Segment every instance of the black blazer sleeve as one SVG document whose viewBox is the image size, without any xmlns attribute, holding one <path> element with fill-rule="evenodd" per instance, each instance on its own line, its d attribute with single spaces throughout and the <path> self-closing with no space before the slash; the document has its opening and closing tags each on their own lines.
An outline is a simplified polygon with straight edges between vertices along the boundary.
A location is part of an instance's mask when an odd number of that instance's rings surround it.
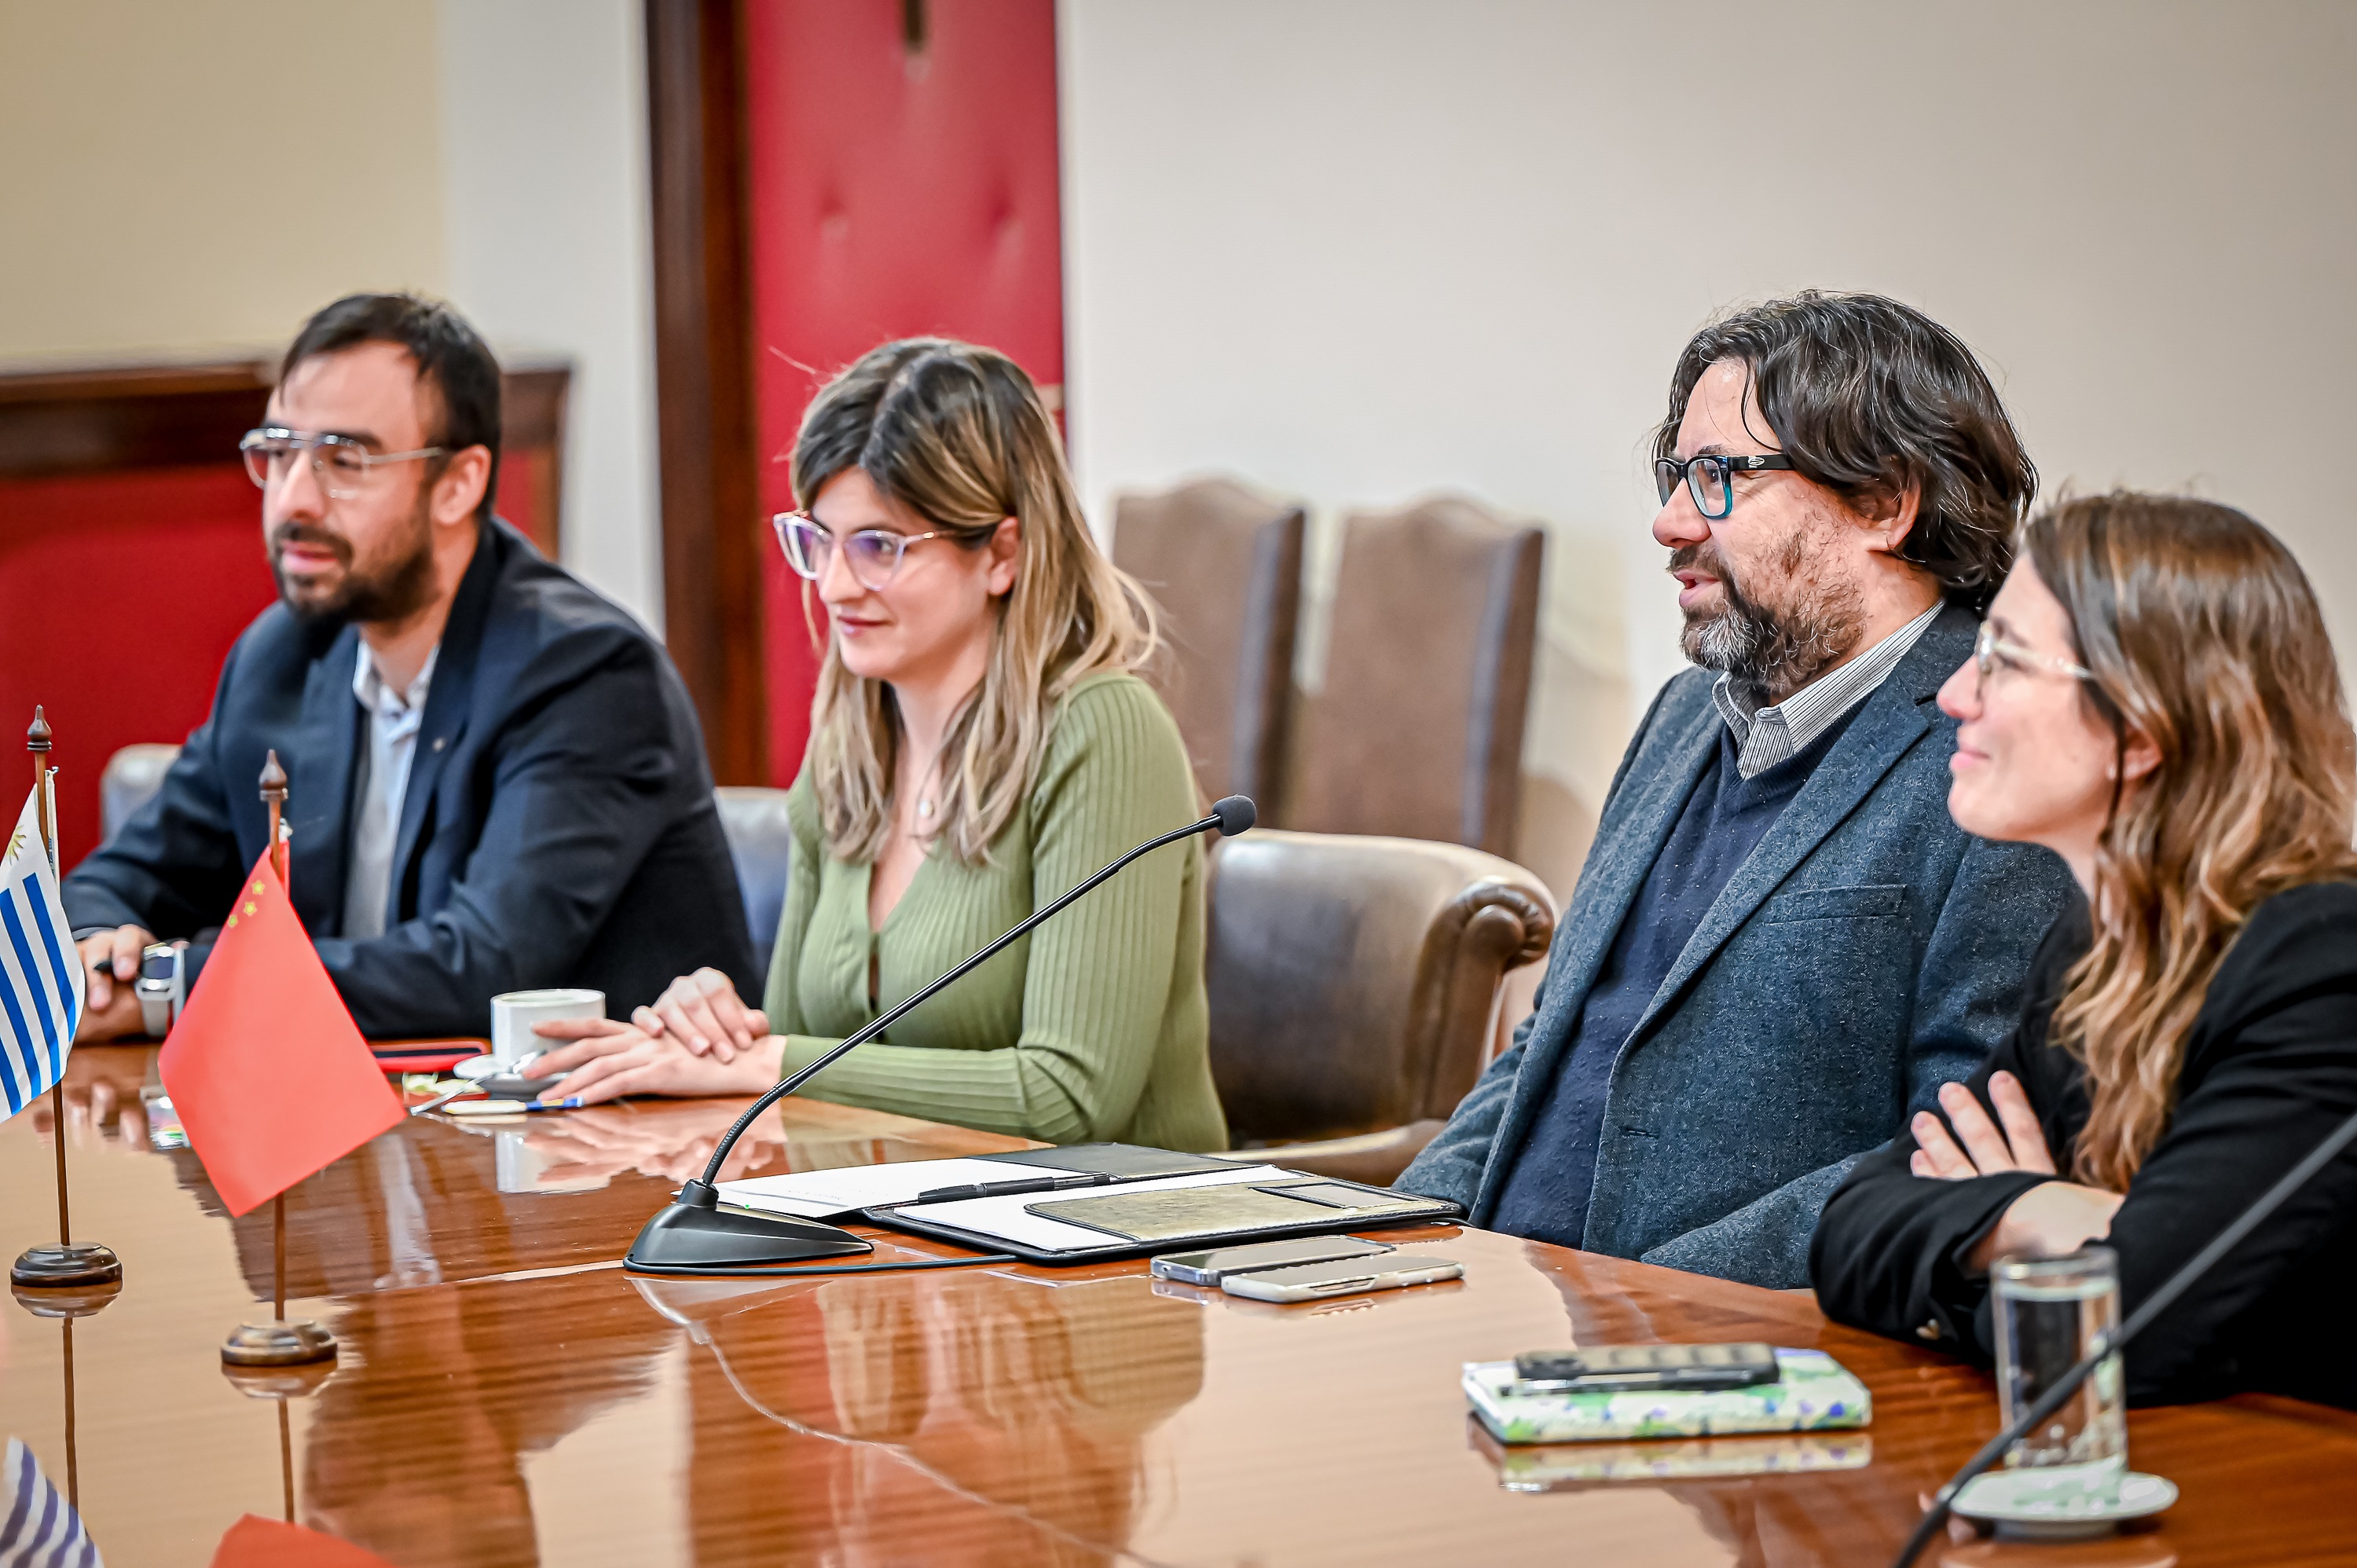
<svg viewBox="0 0 2357 1568">
<path fill-rule="evenodd" d="M 2124 1310 L 2132 1311 L 2357 1109 L 2357 885 L 2327 883 L 2281 894 L 2257 910 L 2214 981 L 2203 1012 L 2216 1015 L 2212 1029 L 2197 1025 L 2179 1106 L 2168 1133 L 2135 1177 L 2108 1240 L 2120 1254 Z M 2147 1402 L 2211 1397 L 2249 1386 L 2348 1402 L 2351 1357 L 2341 1318 L 2357 1211 L 2357 1157 L 2346 1153 L 2318 1175 L 2136 1339 L 2126 1355 L 2130 1400 Z M 2320 1357 L 2339 1357 L 2343 1386 L 2335 1391 L 2308 1382 Z"/>
<path fill-rule="evenodd" d="M 671 728 L 653 645 L 642 639 L 593 631 L 565 638 L 542 651 L 517 679 L 514 715 L 475 765 L 490 772 L 482 829 L 444 906 L 401 922 L 373 940 L 319 939 L 316 948 L 361 1031 L 371 1036 L 481 1032 L 488 997 L 505 991 L 554 983 L 568 973 L 616 908 L 657 839 L 673 825 L 683 758 Z M 719 918 L 730 910 L 678 912 L 685 918 Z M 626 1005 L 646 998 L 612 997 L 608 1004 Z"/>
<path fill-rule="evenodd" d="M 2294 889 L 2263 903 L 2220 966 L 2189 1039 L 2171 1123 L 2131 1184 L 2106 1241 L 2120 1256 L 2124 1311 L 2131 1312 L 2357 1107 L 2357 886 L 2334 882 Z M 2126 1355 L 2129 1398 L 2139 1404 L 2202 1398 L 2257 1386 L 2327 1399 L 2344 1394 L 2345 1372 L 2310 1371 L 2320 1342 L 2298 1326 L 2324 1323 L 2343 1293 L 2318 1272 L 2341 1269 L 2357 1208 L 2357 1159 L 2342 1158 L 2309 1184 L 2137 1339 Z M 1867 1158 L 1829 1204 L 1812 1253 L 1821 1305 L 1835 1319 L 1901 1337 L 1936 1323 L 1939 1345 L 1986 1361 L 1993 1353 L 1985 1278 L 1966 1276 L 1961 1261 L 2016 1197 L 2045 1177 L 2009 1176 L 1945 1183 L 1908 1174 L 1909 1136 Z M 2059 927 L 2041 953 L 2037 1008 L 1972 1082 L 1985 1101 L 1986 1077 L 2001 1066 L 2021 1077 L 2063 1166 L 2088 1111 L 2075 1062 L 2044 1041 L 2043 1016 L 2076 946 Z"/>
</svg>

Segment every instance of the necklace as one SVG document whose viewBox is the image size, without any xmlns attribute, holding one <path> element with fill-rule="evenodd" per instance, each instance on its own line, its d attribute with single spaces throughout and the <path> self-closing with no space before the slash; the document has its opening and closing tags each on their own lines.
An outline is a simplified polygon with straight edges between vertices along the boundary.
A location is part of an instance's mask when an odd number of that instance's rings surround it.
<svg viewBox="0 0 2357 1568">
<path fill-rule="evenodd" d="M 917 817 L 920 822 L 930 823 L 936 814 L 938 788 L 937 772 L 940 759 L 938 753 L 929 758 L 920 777 L 918 788 Z"/>
</svg>

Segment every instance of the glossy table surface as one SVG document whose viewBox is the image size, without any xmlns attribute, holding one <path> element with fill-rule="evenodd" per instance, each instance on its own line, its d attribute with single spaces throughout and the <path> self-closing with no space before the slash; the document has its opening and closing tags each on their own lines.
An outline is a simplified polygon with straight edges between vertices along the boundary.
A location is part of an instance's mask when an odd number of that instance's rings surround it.
<svg viewBox="0 0 2357 1568">
<path fill-rule="evenodd" d="M 282 1405 L 225 1378 L 217 1345 L 270 1292 L 270 1209 L 229 1219 L 188 1152 L 153 1153 L 136 1107 L 152 1049 L 102 1047 L 75 1053 L 68 1131 L 77 1237 L 113 1246 L 126 1278 L 112 1305 L 72 1324 L 75 1440 L 68 1455 L 62 1322 L 0 1310 L 0 1434 L 21 1438 L 60 1488 L 69 1484 L 108 1564 L 204 1563 L 241 1514 L 296 1520 L 405 1568 L 437 1564 L 1329 1563 L 1525 1562 L 1768 1564 L 1886 1562 L 1927 1494 L 1995 1428 L 1989 1380 L 1938 1355 L 1827 1326 L 1804 1294 L 1768 1292 L 1452 1227 L 1407 1237 L 1465 1263 L 1463 1282 L 1277 1308 L 1149 1280 L 1141 1262 L 1063 1272 L 1017 1266 L 740 1283 L 634 1281 L 616 1262 L 640 1224 L 701 1161 L 741 1102 L 643 1102 L 477 1127 L 421 1116 L 295 1188 L 288 1199 L 289 1313 L 327 1322 L 343 1352 L 323 1382 Z M 1829 1349 L 1872 1387 L 1874 1423 L 1840 1445 L 1863 1466 L 1673 1481 L 1566 1479 L 1588 1450 L 1500 1451 L 1466 1417 L 1458 1366 L 1535 1348 L 1660 1339 L 1756 1339 Z M 2132 1463 L 2178 1481 L 2183 1497 L 2155 1530 L 2074 1546 L 1946 1539 L 1925 1558 L 1958 1565 L 2357 1563 L 2357 1414 L 2260 1398 L 2131 1415 Z M 793 1100 L 748 1139 L 748 1168 L 773 1171 L 996 1151 L 1013 1139 Z M 54 1238 L 47 1105 L 0 1126 L 6 1253 Z M 879 1259 L 938 1251 L 877 1232 Z M 1643 1446 L 1707 1457 L 1710 1444 Z"/>
</svg>

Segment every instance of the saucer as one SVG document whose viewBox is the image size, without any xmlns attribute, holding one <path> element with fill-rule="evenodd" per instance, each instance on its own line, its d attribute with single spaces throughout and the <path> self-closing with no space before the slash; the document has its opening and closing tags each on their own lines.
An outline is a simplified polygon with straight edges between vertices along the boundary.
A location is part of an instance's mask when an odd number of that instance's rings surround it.
<svg viewBox="0 0 2357 1568">
<path fill-rule="evenodd" d="M 451 1076 L 477 1084 L 490 1096 L 496 1099 L 531 1100 L 560 1080 L 563 1075 L 542 1077 L 522 1077 L 511 1071 L 493 1056 L 487 1054 L 460 1061 L 450 1069 Z"/>
<path fill-rule="evenodd" d="M 2087 1538 L 2110 1533 L 2117 1525 L 2161 1512 L 2178 1500 L 2179 1487 L 2164 1477 L 2125 1470 L 2097 1476 L 2079 1466 L 1995 1470 L 1975 1477 L 1953 1500 L 1951 1511 L 1964 1518 L 1997 1526 L 2002 1535 L 2018 1539 L 2060 1540 Z"/>
</svg>

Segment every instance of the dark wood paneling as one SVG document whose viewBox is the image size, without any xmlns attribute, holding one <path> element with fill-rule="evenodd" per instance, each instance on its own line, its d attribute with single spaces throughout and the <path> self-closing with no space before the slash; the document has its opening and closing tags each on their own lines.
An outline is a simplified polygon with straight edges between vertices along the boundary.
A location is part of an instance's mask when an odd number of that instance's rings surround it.
<svg viewBox="0 0 2357 1568">
<path fill-rule="evenodd" d="M 736 0 L 647 0 L 658 403 L 667 643 L 700 712 L 716 778 L 721 783 L 766 783 L 767 779 L 757 439 L 748 279 L 741 12 Z"/>
<path fill-rule="evenodd" d="M 259 423 L 274 377 L 270 361 L 250 360 L 201 364 L 98 366 L 70 370 L 0 372 L 0 478 L 15 479 L 214 462 L 234 458 L 239 437 Z"/>
<path fill-rule="evenodd" d="M 112 474 L 234 461 L 240 438 L 262 421 L 276 372 L 275 360 L 245 358 L 218 361 L 152 364 L 130 363 L 0 371 L 0 483 L 84 474 Z M 560 537 L 562 467 L 571 365 L 562 358 L 515 356 L 503 366 L 502 462 L 529 464 L 535 481 L 516 494 L 528 494 L 528 514 L 511 518 L 554 557 Z"/>
</svg>

